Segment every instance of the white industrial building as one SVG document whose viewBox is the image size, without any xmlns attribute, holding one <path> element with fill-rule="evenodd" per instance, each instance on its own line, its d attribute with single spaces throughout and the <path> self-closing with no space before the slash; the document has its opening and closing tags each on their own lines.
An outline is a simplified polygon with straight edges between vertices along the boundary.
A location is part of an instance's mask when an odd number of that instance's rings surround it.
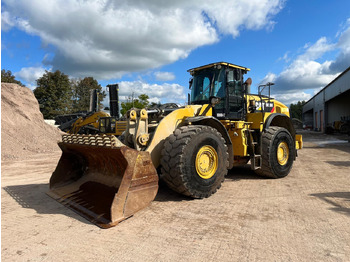
<svg viewBox="0 0 350 262">
<path fill-rule="evenodd" d="M 304 126 L 311 128 L 313 130 L 324 132 L 327 126 L 332 125 L 335 121 L 339 121 L 345 119 L 350 120 L 350 67 L 349 67 L 330 83 L 309 100 L 306 103 L 303 107 L 303 122 Z"/>
</svg>

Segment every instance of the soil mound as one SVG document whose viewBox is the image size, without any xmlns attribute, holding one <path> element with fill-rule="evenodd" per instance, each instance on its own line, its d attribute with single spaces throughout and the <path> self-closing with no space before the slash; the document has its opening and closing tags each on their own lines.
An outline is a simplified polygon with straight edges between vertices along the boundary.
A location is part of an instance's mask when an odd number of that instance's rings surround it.
<svg viewBox="0 0 350 262">
<path fill-rule="evenodd" d="M 1 83 L 1 160 L 18 160 L 31 158 L 34 154 L 51 152 L 60 150 L 56 143 L 61 139 L 62 132 L 59 129 L 44 122 L 43 116 L 39 109 L 39 105 L 32 91 L 28 88 L 20 86 L 16 84 L 5 83 Z"/>
</svg>

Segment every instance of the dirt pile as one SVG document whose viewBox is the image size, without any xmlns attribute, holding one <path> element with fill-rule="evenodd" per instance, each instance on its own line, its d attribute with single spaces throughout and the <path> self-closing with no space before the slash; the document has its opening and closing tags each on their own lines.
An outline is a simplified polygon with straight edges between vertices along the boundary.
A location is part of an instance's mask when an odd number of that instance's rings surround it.
<svg viewBox="0 0 350 262">
<path fill-rule="evenodd" d="M 16 84 L 5 83 L 1 83 L 1 160 L 14 160 L 27 159 L 39 153 L 43 153 L 55 151 L 59 151 L 57 143 L 61 138 L 62 133 L 59 129 L 44 122 L 43 116 L 39 109 L 39 105 L 32 91 L 28 88 L 20 86 Z"/>
</svg>

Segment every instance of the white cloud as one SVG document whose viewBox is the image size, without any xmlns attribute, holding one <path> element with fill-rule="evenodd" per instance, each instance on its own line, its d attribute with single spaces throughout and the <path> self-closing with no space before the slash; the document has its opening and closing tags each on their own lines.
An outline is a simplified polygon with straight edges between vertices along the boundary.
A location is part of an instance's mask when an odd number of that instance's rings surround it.
<svg viewBox="0 0 350 262">
<path fill-rule="evenodd" d="M 327 38 L 325 37 L 321 37 L 315 44 L 311 45 L 312 46 L 307 45 L 305 53 L 299 56 L 298 59 L 299 60 L 307 61 L 317 59 L 321 57 L 322 57 L 323 54 L 334 49 L 336 45 L 327 42 Z"/>
<path fill-rule="evenodd" d="M 36 80 L 41 77 L 45 74 L 46 69 L 42 67 L 24 67 L 18 72 L 14 73 L 14 75 L 22 81 L 24 81 L 27 87 L 31 88 L 29 89 L 34 89 L 36 86 Z"/>
<path fill-rule="evenodd" d="M 171 72 L 162 72 L 158 71 L 154 73 L 154 74 L 156 78 L 156 80 L 161 81 L 171 81 L 175 79 L 175 75 Z"/>
<path fill-rule="evenodd" d="M 269 82 L 273 82 L 274 83 L 276 81 L 277 75 L 276 75 L 273 73 L 269 72 L 263 79 L 260 83 L 261 84 L 265 84 Z"/>
<path fill-rule="evenodd" d="M 171 84 L 165 83 L 161 85 L 157 84 L 151 84 L 140 81 L 123 81 L 119 83 L 119 90 L 120 100 L 122 100 L 132 96 L 137 97 L 142 94 L 147 94 L 150 98 L 150 102 L 159 102 L 163 103 L 168 102 L 181 103 L 185 103 L 186 95 L 185 97 L 184 92 L 185 88 L 183 86 L 176 84 Z"/>
<path fill-rule="evenodd" d="M 337 46 L 340 50 L 340 52 L 337 58 L 332 63 L 329 68 L 331 72 L 338 72 L 342 71 L 350 65 L 350 17 L 347 22 L 348 28 L 343 31 L 340 35 L 339 40 L 337 44 Z"/>
<path fill-rule="evenodd" d="M 283 57 L 278 58 L 278 61 L 281 61 L 282 60 L 288 63 L 291 59 L 289 56 L 289 53 L 291 52 L 287 51 L 283 56 Z"/>
<path fill-rule="evenodd" d="M 277 93 L 273 95 L 273 97 L 284 104 L 288 106 L 292 103 L 295 104 L 299 101 L 305 101 L 309 100 L 312 96 L 312 95 L 302 91 L 298 92 L 286 93 L 288 92 L 282 93 Z"/>
<path fill-rule="evenodd" d="M 329 73 L 329 67 L 331 63 L 330 61 L 325 61 L 324 63 L 320 63 L 315 61 L 311 61 L 300 59 L 296 59 L 298 60 L 293 61 L 291 65 L 286 69 L 279 74 L 275 79 L 276 84 L 282 89 L 287 90 L 295 90 L 312 88 L 316 88 L 327 85 L 331 81 L 337 76 L 337 74 Z"/>
<path fill-rule="evenodd" d="M 6 11 L 1 13 L 1 30 L 6 31 L 10 30 L 14 25 L 14 21 L 13 23 L 11 16 L 8 11 L 7 13 Z"/>
<path fill-rule="evenodd" d="M 42 39 L 44 45 L 50 44 L 56 48 L 52 59 L 46 59 L 42 62 L 47 66 L 52 66 L 53 70 L 59 69 L 68 74 L 76 77 L 90 75 L 98 79 L 120 78 L 123 74 L 156 68 L 187 57 L 191 51 L 200 46 L 212 44 L 218 41 L 222 35 L 231 35 L 235 38 L 242 29 L 256 30 L 265 28 L 272 29 L 274 22 L 271 18 L 280 11 L 283 6 L 284 0 L 235 0 L 199 1 L 195 0 L 165 1 L 156 0 L 146 1 L 135 0 L 123 1 L 85 1 L 73 0 L 64 2 L 57 0 L 46 1 L 36 0 L 3 0 L 2 5 L 2 17 L 5 25 L 9 28 L 14 26 L 30 34 L 37 35 Z"/>
<path fill-rule="evenodd" d="M 276 84 L 272 90 L 272 94 L 286 104 L 294 103 L 298 101 L 297 99 L 304 100 L 311 98 L 311 94 L 319 90 L 324 87 L 337 77 L 340 73 L 350 66 L 350 23 L 348 23 L 348 28 L 344 29 L 344 31 L 338 34 L 338 40 L 331 44 L 325 37 L 321 37 L 316 43 L 312 44 L 309 43 L 304 46 L 305 51 L 294 59 L 281 73 L 276 74 L 269 72 L 260 83 L 273 82 Z M 331 51 L 335 52 L 338 51 L 339 55 L 332 61 L 321 59 L 325 54 Z M 305 93 L 305 90 L 309 90 L 309 93 Z"/>
<path fill-rule="evenodd" d="M 285 1 L 273 0 L 254 0 L 248 1 L 242 0 L 230 1 L 221 0 L 215 1 L 215 5 L 212 1 L 197 1 L 200 8 L 203 8 L 203 11 L 207 13 L 212 22 L 216 23 L 216 25 L 220 33 L 232 35 L 234 37 L 239 36 L 239 31 L 243 28 L 254 30 L 258 30 L 264 28 L 271 30 L 275 23 L 275 22 L 271 20 L 271 17 L 279 12 L 283 7 Z"/>
<path fill-rule="evenodd" d="M 289 107 L 291 103 L 292 104 L 295 104 L 299 102 L 297 101 L 308 101 L 311 97 L 311 95 L 304 92 L 299 92 L 301 93 L 292 93 L 276 94 L 275 93 L 274 98 L 281 102 Z"/>
</svg>

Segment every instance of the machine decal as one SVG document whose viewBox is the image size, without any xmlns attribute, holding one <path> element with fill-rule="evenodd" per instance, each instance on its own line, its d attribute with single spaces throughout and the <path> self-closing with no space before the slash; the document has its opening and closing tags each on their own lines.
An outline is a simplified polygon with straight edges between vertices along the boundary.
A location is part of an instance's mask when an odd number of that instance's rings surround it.
<svg viewBox="0 0 350 262">
<path fill-rule="evenodd" d="M 256 102 L 256 107 L 258 111 L 269 112 L 273 112 L 274 110 L 274 104 L 273 102 L 257 101 Z"/>
</svg>

